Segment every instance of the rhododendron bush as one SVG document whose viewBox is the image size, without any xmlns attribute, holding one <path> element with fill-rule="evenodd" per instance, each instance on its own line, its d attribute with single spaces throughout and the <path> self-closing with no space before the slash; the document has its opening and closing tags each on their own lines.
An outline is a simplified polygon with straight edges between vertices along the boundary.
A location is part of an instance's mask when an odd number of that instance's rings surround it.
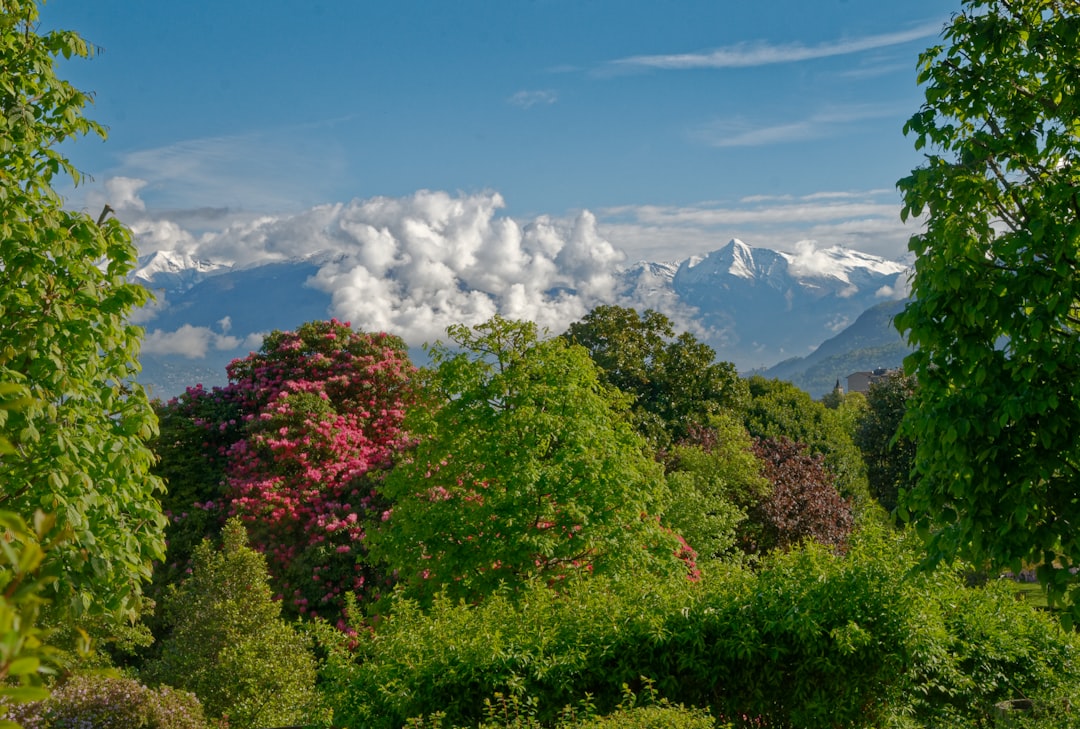
<svg viewBox="0 0 1080 729">
<path fill-rule="evenodd" d="M 397 452 L 409 442 L 402 426 L 405 410 L 416 399 L 415 374 L 403 342 L 393 335 L 354 332 L 347 323 L 332 321 L 307 323 L 294 332 L 272 332 L 259 351 L 228 365 L 229 385 L 209 391 L 194 387 L 162 409 L 161 469 L 170 484 L 169 507 L 177 539 L 170 543 L 170 559 L 174 569 L 182 569 L 185 553 L 207 529 L 227 516 L 238 515 L 247 526 L 253 546 L 266 554 L 274 585 L 289 609 L 299 613 L 334 616 L 344 603 L 344 593 L 365 591 L 374 577 L 364 556 L 365 524 L 369 514 L 385 511 L 375 488 Z"/>
</svg>

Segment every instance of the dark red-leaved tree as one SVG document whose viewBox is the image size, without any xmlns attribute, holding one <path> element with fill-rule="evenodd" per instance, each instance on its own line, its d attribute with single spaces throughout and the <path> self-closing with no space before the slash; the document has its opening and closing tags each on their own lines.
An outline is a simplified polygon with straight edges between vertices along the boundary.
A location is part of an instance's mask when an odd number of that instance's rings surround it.
<svg viewBox="0 0 1080 729">
<path fill-rule="evenodd" d="M 809 539 L 843 550 L 853 526 L 853 517 L 849 503 L 840 496 L 834 484 L 835 476 L 824 466 L 822 455 L 810 453 L 805 445 L 785 438 L 765 438 L 756 440 L 754 452 L 764 465 L 764 476 L 772 485 L 771 493 L 749 509 L 748 522 L 743 538 L 745 550 L 759 554 L 776 549 L 787 549 Z"/>
</svg>

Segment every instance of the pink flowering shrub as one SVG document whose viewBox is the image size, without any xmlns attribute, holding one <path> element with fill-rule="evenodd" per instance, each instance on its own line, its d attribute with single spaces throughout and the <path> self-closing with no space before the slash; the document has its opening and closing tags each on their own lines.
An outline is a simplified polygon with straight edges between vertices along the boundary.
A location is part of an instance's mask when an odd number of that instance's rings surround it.
<svg viewBox="0 0 1080 729">
<path fill-rule="evenodd" d="M 184 501 L 168 503 L 175 523 L 204 522 L 209 514 L 217 523 L 233 514 L 245 522 L 253 546 L 266 555 L 277 595 L 292 613 L 336 617 L 343 607 L 345 593 L 363 593 L 375 578 L 364 556 L 365 524 L 388 508 L 377 497 L 376 488 L 396 452 L 410 443 L 402 427 L 405 410 L 415 399 L 414 372 L 403 341 L 391 335 L 354 332 L 348 324 L 334 320 L 307 323 L 294 332 L 272 332 L 259 351 L 229 364 L 229 386 L 209 392 L 196 388 L 167 406 L 182 422 L 168 432 L 175 436 L 161 456 L 196 453 L 202 482 L 182 490 Z M 190 482 L 186 474 L 175 474 L 183 484 Z M 172 467 L 184 468 L 185 457 Z M 161 429 L 166 433 L 167 412 Z"/>
</svg>

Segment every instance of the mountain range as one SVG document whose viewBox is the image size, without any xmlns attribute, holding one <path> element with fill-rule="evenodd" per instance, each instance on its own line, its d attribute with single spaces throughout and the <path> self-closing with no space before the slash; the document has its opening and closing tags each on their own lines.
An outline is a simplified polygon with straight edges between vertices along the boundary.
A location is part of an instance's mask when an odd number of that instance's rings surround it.
<svg viewBox="0 0 1080 729">
<path fill-rule="evenodd" d="M 640 261 L 614 271 L 610 299 L 591 302 L 657 309 L 713 347 L 720 359 L 733 362 L 742 371 L 758 371 L 795 382 L 817 397 L 853 370 L 895 365 L 906 351 L 891 323 L 891 315 L 901 307 L 908 267 L 902 263 L 839 247 L 820 249 L 801 243 L 790 253 L 755 247 L 736 239 L 709 253 L 674 262 Z M 291 329 L 308 320 L 330 317 L 335 293 L 315 284 L 320 273 L 335 263 L 327 253 L 245 267 L 198 259 L 173 251 L 158 251 L 141 256 L 131 279 L 156 292 L 157 303 L 139 312 L 136 321 L 146 327 L 141 380 L 156 397 L 169 397 L 198 382 L 208 386 L 224 383 L 226 363 L 259 347 L 260 336 L 274 329 Z M 570 285 L 546 293 L 554 303 L 580 293 Z M 415 361 L 424 361 L 419 341 L 411 341 L 407 333 L 391 332 L 403 336 L 414 349 Z M 874 350 L 860 359 L 852 350 Z M 374 292 L 369 306 L 381 305 Z"/>
</svg>

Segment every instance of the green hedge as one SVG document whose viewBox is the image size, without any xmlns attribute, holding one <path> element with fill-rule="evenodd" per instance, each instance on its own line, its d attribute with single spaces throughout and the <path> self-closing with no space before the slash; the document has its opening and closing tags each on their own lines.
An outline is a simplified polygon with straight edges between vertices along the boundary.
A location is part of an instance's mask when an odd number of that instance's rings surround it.
<svg viewBox="0 0 1080 729">
<path fill-rule="evenodd" d="M 561 709 L 588 696 L 602 714 L 618 708 L 625 685 L 640 691 L 642 675 L 650 678 L 661 697 L 689 707 L 707 707 L 724 723 L 776 727 L 855 727 L 951 725 L 992 720 L 996 701 L 1080 687 L 1076 641 L 1049 619 L 1013 598 L 1012 591 L 995 585 L 972 590 L 954 573 L 912 574 L 915 552 L 898 538 L 862 536 L 844 558 L 812 545 L 767 561 L 757 573 L 736 569 L 698 584 L 585 580 L 557 593 L 539 585 L 515 601 L 497 593 L 474 607 L 438 599 L 427 613 L 403 600 L 352 650 L 332 649 L 322 672 L 322 686 L 339 726 L 398 728 L 411 718 L 441 712 L 450 725 L 479 725 L 483 720 L 484 700 L 498 693 L 530 697 L 539 723 L 554 725 Z"/>
</svg>

